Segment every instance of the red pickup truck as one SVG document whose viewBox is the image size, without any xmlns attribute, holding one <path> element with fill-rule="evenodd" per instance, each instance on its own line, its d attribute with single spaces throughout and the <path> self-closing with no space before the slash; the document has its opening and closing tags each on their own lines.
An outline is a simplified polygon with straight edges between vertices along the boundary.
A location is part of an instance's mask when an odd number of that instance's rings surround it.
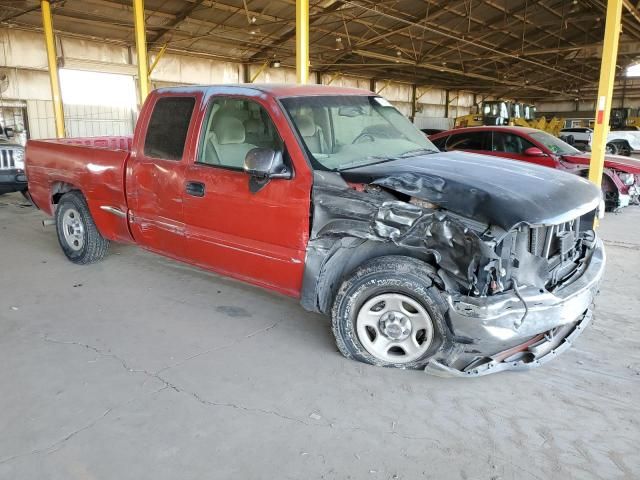
<svg viewBox="0 0 640 480">
<path fill-rule="evenodd" d="M 589 322 L 591 305 L 605 265 L 602 244 L 591 227 L 601 205 L 599 189 L 583 179 L 563 172 L 461 152 L 442 153 L 386 100 L 368 91 L 318 86 L 283 86 L 227 85 L 154 90 L 143 106 L 133 137 L 81 138 L 27 142 L 26 163 L 29 193 L 34 204 L 55 219 L 59 243 L 69 260 L 84 265 L 104 258 L 110 241 L 137 244 L 154 252 L 295 297 L 308 310 L 330 314 L 337 345 L 346 357 L 377 365 L 423 369 L 439 375 L 472 376 L 539 365 L 567 347 Z"/>
</svg>

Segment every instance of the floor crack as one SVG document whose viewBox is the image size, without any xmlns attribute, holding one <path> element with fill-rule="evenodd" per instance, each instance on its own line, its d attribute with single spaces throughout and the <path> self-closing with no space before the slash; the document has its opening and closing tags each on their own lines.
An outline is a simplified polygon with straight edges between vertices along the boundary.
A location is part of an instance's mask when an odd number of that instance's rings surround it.
<svg viewBox="0 0 640 480">
<path fill-rule="evenodd" d="M 209 349 L 190 356 L 180 361 L 162 368 L 155 373 L 158 374 L 182 365 L 187 362 L 201 356 L 225 349 L 236 345 L 247 339 L 251 338 L 259 334 L 267 332 L 277 327 L 283 320 L 282 319 L 264 328 L 252 332 L 227 344 L 215 347 Z"/>
<path fill-rule="evenodd" d="M 299 418 L 286 415 L 274 410 L 246 406 L 229 402 L 218 402 L 206 399 L 197 393 L 182 388 L 161 375 L 162 372 L 202 355 L 231 346 L 248 338 L 275 328 L 281 322 L 279 321 L 267 327 L 248 334 L 232 343 L 201 352 L 185 359 L 175 364 L 155 372 L 150 372 L 145 369 L 137 369 L 131 368 L 126 360 L 110 352 L 106 352 L 95 346 L 79 342 L 55 340 L 49 337 L 43 337 L 45 341 L 63 345 L 73 345 L 85 348 L 105 357 L 111 358 L 120 362 L 124 369 L 132 373 L 141 373 L 162 383 L 163 387 L 153 393 L 156 393 L 166 389 L 170 389 L 177 393 L 188 396 L 205 406 L 229 408 L 247 412 L 273 416 L 291 422 L 310 427 L 331 428 L 337 428 L 343 430 L 376 434 L 385 434 L 399 437 L 408 440 L 414 440 L 431 441 L 437 449 L 438 440 L 425 436 L 404 434 L 393 429 L 388 431 L 374 431 L 356 426 L 342 426 L 336 425 L 326 420 L 318 423 L 305 421 Z M 92 426 L 110 413 L 111 409 L 91 423 L 44 449 L 32 451 L 31 454 L 38 453 L 49 450 L 59 443 L 63 443 L 78 433 Z M 17 457 L 11 457 L 0 462 L 0 464 L 10 460 Z"/>
<path fill-rule="evenodd" d="M 47 446 L 31 450 L 31 451 L 11 456 L 0 460 L 0 465 L 11 461 L 20 458 L 47 452 L 49 454 L 58 450 L 68 441 L 80 433 L 93 427 L 99 422 L 112 413 L 113 411 L 125 406 L 139 399 L 145 395 L 153 395 L 167 388 L 167 386 L 163 386 L 163 387 L 154 391 L 141 395 L 135 397 L 107 409 L 101 414 L 83 426 L 69 433 L 62 438 L 55 441 Z"/>
</svg>

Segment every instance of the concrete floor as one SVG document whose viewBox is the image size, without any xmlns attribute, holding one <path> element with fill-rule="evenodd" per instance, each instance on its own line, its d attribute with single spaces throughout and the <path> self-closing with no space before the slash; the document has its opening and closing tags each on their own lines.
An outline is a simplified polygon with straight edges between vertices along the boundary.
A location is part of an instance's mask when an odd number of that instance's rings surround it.
<svg viewBox="0 0 640 480">
<path fill-rule="evenodd" d="M 0 479 L 313 479 L 543 479 L 638 478 L 640 424 L 640 207 L 633 207 L 605 219 L 601 232 L 608 244 L 609 264 L 593 323 L 570 352 L 539 369 L 523 373 L 504 373 L 478 379 L 439 379 L 420 372 L 376 368 L 346 360 L 337 353 L 327 320 L 304 311 L 295 301 L 175 263 L 133 247 L 114 246 L 105 262 L 85 267 L 73 265 L 62 256 L 53 228 L 41 228 L 42 214 L 21 204 L 21 196 L 0 197 L 0 245 L 3 261 L 0 292 Z"/>
</svg>

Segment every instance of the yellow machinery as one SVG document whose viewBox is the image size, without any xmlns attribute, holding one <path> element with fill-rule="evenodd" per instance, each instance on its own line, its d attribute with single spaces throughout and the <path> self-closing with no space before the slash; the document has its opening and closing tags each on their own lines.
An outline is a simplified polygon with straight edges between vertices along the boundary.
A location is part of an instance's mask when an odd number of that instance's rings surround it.
<svg viewBox="0 0 640 480">
<path fill-rule="evenodd" d="M 560 131 L 563 127 L 564 129 L 565 121 L 563 118 L 554 117 L 549 121 L 547 121 L 546 117 L 542 116 L 540 118 L 533 120 L 528 121 L 522 118 L 514 118 L 514 125 L 526 127 L 533 128 L 544 131 L 551 134 L 551 135 L 558 136 L 560 135 Z"/>
<path fill-rule="evenodd" d="M 505 125 L 529 127 L 545 131 L 555 136 L 559 136 L 560 130 L 564 127 L 565 119 L 554 117 L 549 121 L 543 116 L 536 119 L 536 109 L 534 105 L 498 100 L 493 101 L 486 101 L 482 103 L 482 109 L 480 113 L 475 113 L 455 118 L 455 128 L 488 125 Z"/>
<path fill-rule="evenodd" d="M 482 115 L 478 114 L 469 114 L 455 118 L 455 127 L 458 128 L 463 127 L 480 126 L 484 125 Z"/>
</svg>

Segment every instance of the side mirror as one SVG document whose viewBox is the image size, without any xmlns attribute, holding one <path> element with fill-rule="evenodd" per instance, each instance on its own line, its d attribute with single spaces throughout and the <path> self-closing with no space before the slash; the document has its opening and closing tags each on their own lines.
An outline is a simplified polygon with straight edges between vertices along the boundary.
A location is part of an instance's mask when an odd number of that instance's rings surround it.
<svg viewBox="0 0 640 480">
<path fill-rule="evenodd" d="M 539 148 L 537 147 L 531 147 L 529 148 L 528 148 L 523 152 L 525 156 L 540 157 L 545 156 L 544 152 Z"/>
<path fill-rule="evenodd" d="M 6 137 L 9 138 L 13 138 L 15 135 L 14 129 L 8 127 L 4 129 Z"/>
<path fill-rule="evenodd" d="M 251 191 L 255 193 L 262 189 L 272 179 L 288 179 L 292 178 L 292 173 L 284 164 L 282 152 L 267 148 L 258 147 L 251 150 L 247 153 L 244 162 L 244 171 L 251 177 L 250 184 Z"/>
<path fill-rule="evenodd" d="M 291 173 L 284 164 L 282 152 L 260 147 L 250 150 L 247 154 L 244 161 L 244 171 L 253 177 L 264 179 L 282 178 L 287 179 L 291 178 Z"/>
</svg>

